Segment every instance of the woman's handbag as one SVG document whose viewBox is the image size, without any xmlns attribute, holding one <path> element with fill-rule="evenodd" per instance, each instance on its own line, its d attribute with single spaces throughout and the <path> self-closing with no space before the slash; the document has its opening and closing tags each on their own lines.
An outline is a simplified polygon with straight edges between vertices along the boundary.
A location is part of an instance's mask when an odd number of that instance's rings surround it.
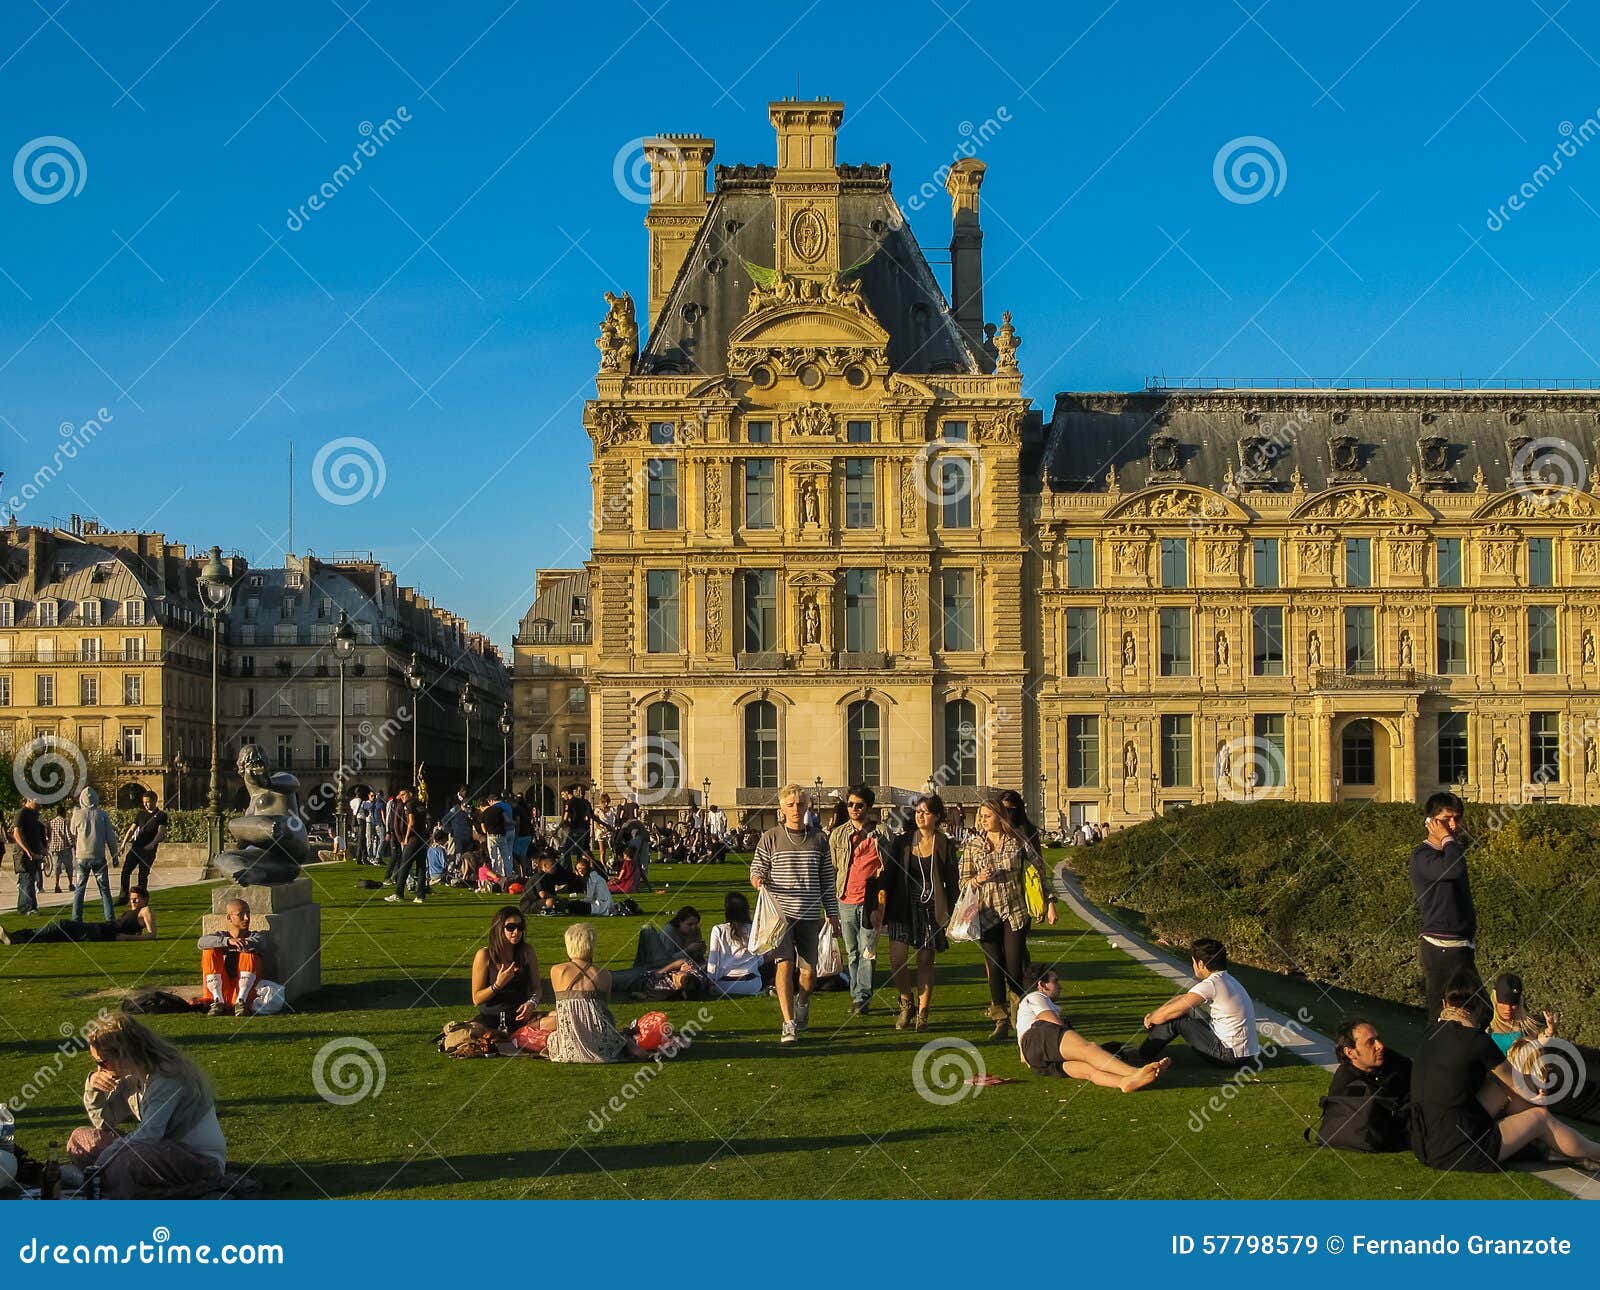
<svg viewBox="0 0 1600 1290">
<path fill-rule="evenodd" d="M 946 931 L 950 941 L 977 941 L 981 936 L 983 907 L 975 887 L 969 884 L 961 890 Z"/>
<path fill-rule="evenodd" d="M 1046 903 L 1042 879 L 1037 866 L 1032 863 L 1025 865 L 1023 883 L 1026 908 L 1030 916 L 1035 919 L 1043 917 L 1046 911 Z"/>
<path fill-rule="evenodd" d="M 787 920 L 778 909 L 774 901 L 764 887 L 759 890 L 749 941 L 749 949 L 756 954 L 764 954 L 772 950 L 782 941 L 788 930 Z"/>
</svg>

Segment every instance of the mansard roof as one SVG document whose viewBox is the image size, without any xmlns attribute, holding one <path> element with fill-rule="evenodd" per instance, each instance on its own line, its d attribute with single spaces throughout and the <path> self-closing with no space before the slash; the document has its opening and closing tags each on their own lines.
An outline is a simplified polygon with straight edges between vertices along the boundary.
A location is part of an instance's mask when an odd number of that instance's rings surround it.
<svg viewBox="0 0 1600 1290">
<path fill-rule="evenodd" d="M 650 335 L 637 369 L 642 373 L 719 374 L 725 372 L 729 336 L 745 317 L 753 281 L 746 264 L 771 269 L 775 242 L 773 166 L 716 166 L 714 195 L 691 249 L 658 317 L 650 319 Z M 950 307 L 890 189 L 888 166 L 836 166 L 841 179 L 839 264 L 846 271 L 862 262 L 858 280 L 872 314 L 889 333 L 888 358 L 893 370 L 912 373 L 981 373 L 993 370 L 993 357 L 969 344 L 956 323 Z"/>
</svg>

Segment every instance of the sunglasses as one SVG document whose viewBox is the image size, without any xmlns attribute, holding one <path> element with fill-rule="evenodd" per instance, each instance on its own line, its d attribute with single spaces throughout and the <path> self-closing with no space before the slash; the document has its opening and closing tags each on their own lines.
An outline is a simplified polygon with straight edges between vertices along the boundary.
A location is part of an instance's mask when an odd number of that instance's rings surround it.
<svg viewBox="0 0 1600 1290">
<path fill-rule="evenodd" d="M 866 803 L 859 801 L 852 801 L 847 803 L 847 809 L 852 810 L 862 810 L 866 809 Z"/>
<path fill-rule="evenodd" d="M 520 933 L 525 931 L 525 924 L 517 923 L 503 925 L 506 932 L 516 932 Z"/>
</svg>

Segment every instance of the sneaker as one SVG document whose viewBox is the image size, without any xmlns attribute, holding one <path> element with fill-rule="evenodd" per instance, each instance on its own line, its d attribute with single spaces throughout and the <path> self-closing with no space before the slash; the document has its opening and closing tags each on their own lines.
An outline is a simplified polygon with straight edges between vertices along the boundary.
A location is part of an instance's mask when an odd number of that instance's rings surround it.
<svg viewBox="0 0 1600 1290">
<path fill-rule="evenodd" d="M 863 1003 L 853 1001 L 847 1010 L 847 1015 L 854 1016 L 864 1015 L 866 1011 L 866 1007 Z"/>
<path fill-rule="evenodd" d="M 424 898 L 420 897 L 414 897 L 411 903 L 415 905 L 421 905 L 425 903 Z"/>
<path fill-rule="evenodd" d="M 231 1015 L 234 1010 L 220 1000 L 213 1000 L 208 1009 L 207 1014 L 210 1017 L 221 1017 Z"/>
<path fill-rule="evenodd" d="M 384 903 L 399 903 L 400 897 L 398 894 L 392 893 L 384 897 Z"/>
<path fill-rule="evenodd" d="M 808 1026 L 810 1001 L 809 996 L 802 996 L 797 993 L 795 998 L 794 1023 L 797 1032 L 803 1032 Z"/>
<path fill-rule="evenodd" d="M 928 1013 L 926 1009 L 920 1009 L 916 1012 L 913 1024 L 913 1029 L 918 1032 L 922 1032 L 926 1031 L 928 1024 Z"/>
<path fill-rule="evenodd" d="M 247 1001 L 241 1000 L 237 1002 L 232 1010 L 232 1014 L 236 1017 L 241 1018 L 245 1018 L 252 1015 L 249 1009 Z"/>
<path fill-rule="evenodd" d="M 895 1023 L 895 1029 L 901 1031 L 907 1029 L 912 1023 L 915 1012 L 915 1007 L 912 1000 L 902 997 L 899 1011 Z"/>
<path fill-rule="evenodd" d="M 797 1042 L 799 1036 L 797 1027 L 794 1021 L 783 1022 L 780 1034 L 780 1044 L 791 1044 Z"/>
</svg>

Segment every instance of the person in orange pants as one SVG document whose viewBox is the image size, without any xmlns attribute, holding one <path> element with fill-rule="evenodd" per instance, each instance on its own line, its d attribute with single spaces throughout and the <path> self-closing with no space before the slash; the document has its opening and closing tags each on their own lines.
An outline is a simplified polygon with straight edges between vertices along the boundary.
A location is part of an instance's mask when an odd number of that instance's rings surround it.
<svg viewBox="0 0 1600 1290">
<path fill-rule="evenodd" d="M 227 930 L 206 934 L 198 939 L 205 990 L 200 1002 L 209 1002 L 209 1016 L 232 1016 L 244 1017 L 250 1015 L 250 1000 L 260 973 L 264 949 L 263 936 L 250 930 L 251 913 L 248 903 L 241 899 L 231 899 L 226 906 Z"/>
</svg>

